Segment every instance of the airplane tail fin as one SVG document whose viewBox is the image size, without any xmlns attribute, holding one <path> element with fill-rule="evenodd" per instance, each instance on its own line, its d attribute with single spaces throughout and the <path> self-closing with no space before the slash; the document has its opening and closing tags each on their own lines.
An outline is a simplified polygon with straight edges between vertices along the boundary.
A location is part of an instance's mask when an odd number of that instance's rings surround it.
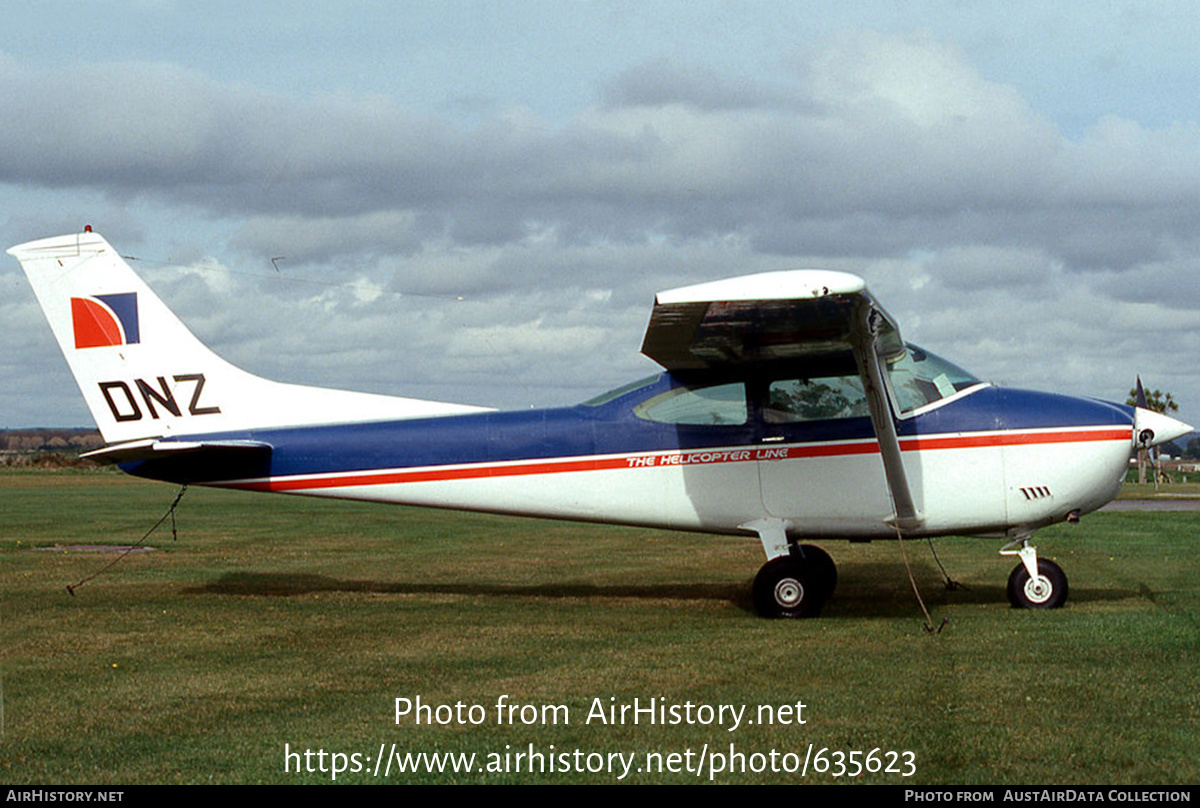
<svg viewBox="0 0 1200 808">
<path fill-rule="evenodd" d="M 22 265 L 103 437 L 110 444 L 154 438 L 306 424 L 380 420 L 444 415 L 480 410 L 475 407 L 272 382 L 244 371 L 223 360 L 201 343 L 100 235 L 89 231 L 24 243 L 8 250 Z"/>
</svg>

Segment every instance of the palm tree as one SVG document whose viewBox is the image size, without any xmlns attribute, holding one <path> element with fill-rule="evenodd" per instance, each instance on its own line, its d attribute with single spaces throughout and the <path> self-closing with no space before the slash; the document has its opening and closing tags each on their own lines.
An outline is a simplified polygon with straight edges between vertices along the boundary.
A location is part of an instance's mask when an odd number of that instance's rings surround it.
<svg viewBox="0 0 1200 808">
<path fill-rule="evenodd" d="M 1171 393 L 1156 389 L 1148 393 L 1144 391 L 1139 376 L 1135 387 L 1130 390 L 1126 404 L 1132 406 L 1139 406 L 1163 414 L 1178 411 L 1179 408 Z M 1138 452 L 1138 483 L 1145 483 L 1145 472 L 1149 451 L 1141 448 Z M 1158 474 L 1156 470 L 1155 480 L 1156 490 L 1158 482 Z"/>
</svg>

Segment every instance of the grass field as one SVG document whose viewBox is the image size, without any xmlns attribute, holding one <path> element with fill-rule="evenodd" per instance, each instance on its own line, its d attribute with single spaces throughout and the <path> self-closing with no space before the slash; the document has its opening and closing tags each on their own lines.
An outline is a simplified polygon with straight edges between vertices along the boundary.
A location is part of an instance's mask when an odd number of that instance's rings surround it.
<svg viewBox="0 0 1200 808">
<path fill-rule="evenodd" d="M 752 614 L 747 592 L 762 552 L 754 541 L 192 489 L 180 505 L 178 542 L 160 530 L 149 542 L 156 550 L 129 556 L 70 596 L 64 588 L 107 564 L 113 554 L 50 547 L 134 542 L 165 511 L 176 491 L 105 472 L 19 472 L 0 473 L 0 646 L 2 713 L 0 781 L 10 783 L 330 782 L 330 773 L 285 773 L 285 749 L 328 753 L 307 762 L 329 769 L 336 751 L 372 768 L 380 751 L 476 754 L 475 766 L 502 771 L 373 776 L 346 771 L 337 782 L 616 782 L 619 773 L 512 773 L 516 752 L 551 754 L 638 755 L 625 782 L 695 782 L 696 773 L 638 771 L 652 754 L 694 766 L 704 750 L 707 782 L 714 753 L 742 752 L 748 770 L 715 774 L 716 782 L 802 782 L 799 773 L 769 771 L 772 749 L 779 767 L 801 763 L 813 745 L 806 782 L 847 782 L 816 771 L 818 750 L 912 751 L 916 775 L 865 774 L 858 781 L 905 784 L 1156 784 L 1200 782 L 1200 561 L 1197 557 L 1198 514 L 1113 513 L 1042 531 L 1037 545 L 1070 575 L 1071 600 L 1061 612 L 1021 612 L 1008 608 L 1003 589 L 1013 561 L 997 557 L 998 541 L 944 538 L 934 545 L 963 590 L 946 592 L 925 543 L 906 543 L 919 586 L 937 621 L 950 620 L 939 636 L 926 635 L 897 543 L 826 545 L 839 565 L 839 589 L 819 621 L 763 621 Z M 612 725 L 586 720 L 591 706 L 631 703 L 634 698 L 681 705 L 747 705 L 746 717 L 757 718 L 758 705 L 803 705 L 805 723 L 701 724 Z M 395 721 L 395 699 L 419 697 L 428 705 L 480 705 L 482 724 Z M 566 708 L 566 724 L 537 709 L 538 723 L 498 724 L 494 704 L 503 695 L 510 704 Z"/>
</svg>

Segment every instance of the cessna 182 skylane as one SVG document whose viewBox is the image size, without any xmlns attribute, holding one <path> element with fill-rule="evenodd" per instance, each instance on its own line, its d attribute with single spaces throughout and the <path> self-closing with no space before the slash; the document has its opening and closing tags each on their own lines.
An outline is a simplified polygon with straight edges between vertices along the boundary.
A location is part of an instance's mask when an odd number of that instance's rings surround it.
<svg viewBox="0 0 1200 808">
<path fill-rule="evenodd" d="M 239 370 L 212 353 L 181 323 L 103 238 L 88 229 L 82 233 L 29 242 L 8 250 L 21 262 L 107 445 L 86 456 L 117 464 L 133 475 L 180 483 L 759 537 L 767 558 L 752 587 L 757 611 L 771 617 L 814 617 L 835 587 L 836 569 L 829 555 L 810 541 L 980 534 L 1008 540 L 1001 553 L 1020 556 L 1007 587 L 1013 606 L 1051 608 L 1067 599 L 1067 579 L 1055 563 L 1039 558 L 1029 539 L 1037 528 L 1094 511 L 1116 496 L 1133 450 L 1178 438 L 1192 427 L 1146 409 L 993 386 L 901 338 L 898 327 L 855 275 L 821 271 L 785 271 L 733 278 L 661 292 L 656 298 L 642 350 L 667 371 L 573 407 L 517 412 L 276 383 Z"/>
</svg>

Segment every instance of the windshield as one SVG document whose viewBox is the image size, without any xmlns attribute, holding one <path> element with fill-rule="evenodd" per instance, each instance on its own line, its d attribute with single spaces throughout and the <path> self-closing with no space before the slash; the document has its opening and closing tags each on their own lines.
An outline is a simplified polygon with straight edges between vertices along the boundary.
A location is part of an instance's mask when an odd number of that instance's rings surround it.
<svg viewBox="0 0 1200 808">
<path fill-rule="evenodd" d="M 955 394 L 960 391 L 982 383 L 979 379 L 956 365 L 917 346 L 909 344 L 908 349 L 902 358 L 889 365 L 888 372 L 900 411 L 909 412 Z"/>
</svg>

